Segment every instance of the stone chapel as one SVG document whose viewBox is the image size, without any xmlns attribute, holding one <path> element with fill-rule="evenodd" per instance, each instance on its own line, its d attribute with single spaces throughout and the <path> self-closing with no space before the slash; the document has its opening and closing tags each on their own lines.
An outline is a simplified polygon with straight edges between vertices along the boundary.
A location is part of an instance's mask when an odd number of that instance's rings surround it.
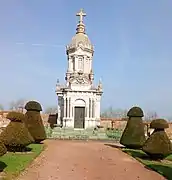
<svg viewBox="0 0 172 180">
<path fill-rule="evenodd" d="M 82 8 L 79 13 L 76 14 L 76 16 L 79 16 L 79 21 L 77 25 L 76 32 L 71 41 L 66 47 L 67 61 L 68 65 L 66 74 L 65 78 L 66 82 L 65 85 L 60 85 L 59 82 L 56 86 L 56 93 L 58 97 L 58 115 L 57 124 L 64 126 L 62 127 L 67 127 L 76 129 L 80 129 L 93 128 L 100 124 L 100 102 L 103 91 L 102 90 L 102 84 L 101 80 L 96 88 L 93 83 L 94 79 L 94 75 L 92 65 L 94 50 L 94 48 L 86 33 L 85 26 L 83 21 L 83 17 L 87 15 L 85 14 Z"/>
</svg>

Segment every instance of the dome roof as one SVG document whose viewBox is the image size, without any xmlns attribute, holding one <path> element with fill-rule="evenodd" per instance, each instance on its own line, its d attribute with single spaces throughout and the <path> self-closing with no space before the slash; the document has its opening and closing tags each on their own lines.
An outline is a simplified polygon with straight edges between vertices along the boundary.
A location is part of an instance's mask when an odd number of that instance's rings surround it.
<svg viewBox="0 0 172 180">
<path fill-rule="evenodd" d="M 72 37 L 72 41 L 71 42 L 68 46 L 68 49 L 71 48 L 69 49 L 74 48 L 81 46 L 82 46 L 89 49 L 93 50 L 93 46 L 90 40 L 86 34 L 82 33 L 77 33 L 76 35 Z"/>
<path fill-rule="evenodd" d="M 77 12 L 77 16 L 80 16 L 80 20 L 78 24 L 77 23 L 76 33 L 72 38 L 72 40 L 68 46 L 67 47 L 67 51 L 74 48 L 81 47 L 88 49 L 92 51 L 93 51 L 93 46 L 86 33 L 85 32 L 85 26 L 83 22 L 83 16 L 87 16 L 86 15 L 83 11 L 82 8 L 81 10 L 78 14 Z"/>
</svg>

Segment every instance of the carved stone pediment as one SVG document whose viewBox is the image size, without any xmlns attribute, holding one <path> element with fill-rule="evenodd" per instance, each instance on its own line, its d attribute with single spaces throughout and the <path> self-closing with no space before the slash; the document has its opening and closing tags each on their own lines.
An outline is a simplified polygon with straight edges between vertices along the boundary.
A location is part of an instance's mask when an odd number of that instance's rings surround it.
<svg viewBox="0 0 172 180">
<path fill-rule="evenodd" d="M 78 47 L 83 48 L 84 48 L 84 45 L 82 41 L 81 40 L 78 44 Z"/>
<path fill-rule="evenodd" d="M 77 74 L 74 74 L 73 77 L 72 75 L 69 81 L 71 84 L 90 84 L 90 81 L 88 77 L 81 73 Z"/>
</svg>

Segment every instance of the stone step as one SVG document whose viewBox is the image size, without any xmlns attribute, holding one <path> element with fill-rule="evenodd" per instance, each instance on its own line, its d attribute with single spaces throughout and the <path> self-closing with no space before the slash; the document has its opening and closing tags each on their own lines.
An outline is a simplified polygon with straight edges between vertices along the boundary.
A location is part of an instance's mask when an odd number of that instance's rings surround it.
<svg viewBox="0 0 172 180">
<path fill-rule="evenodd" d="M 64 128 L 56 127 L 52 129 L 46 129 L 48 136 L 48 137 L 52 138 L 67 139 L 87 139 L 100 140 L 104 140 L 111 139 L 113 140 L 113 138 L 108 137 L 107 134 L 106 130 L 102 128 L 100 129 L 95 130 L 91 128 L 90 129 L 80 130 L 76 130 L 72 128 Z M 115 136 L 114 140 L 116 140 L 118 141 L 121 135 L 121 133 L 117 132 L 112 132 L 114 133 L 109 132 L 111 135 L 112 133 L 114 137 Z"/>
</svg>

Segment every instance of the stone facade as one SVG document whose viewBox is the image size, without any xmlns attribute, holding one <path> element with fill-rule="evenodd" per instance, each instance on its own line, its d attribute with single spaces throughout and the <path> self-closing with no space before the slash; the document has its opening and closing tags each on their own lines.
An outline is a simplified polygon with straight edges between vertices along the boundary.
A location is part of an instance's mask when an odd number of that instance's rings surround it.
<svg viewBox="0 0 172 180">
<path fill-rule="evenodd" d="M 89 128 L 95 127 L 95 126 L 100 124 L 100 104 L 102 93 L 102 85 L 101 80 L 96 88 L 93 84 L 94 76 L 92 65 L 94 50 L 93 46 L 90 41 L 85 31 L 85 26 L 83 22 L 83 16 L 87 16 L 82 10 L 76 15 L 80 17 L 79 23 L 78 23 L 75 36 L 72 39 L 71 43 L 66 47 L 66 51 L 68 62 L 68 66 L 65 79 L 67 83 L 63 86 L 59 84 L 56 85 L 56 93 L 58 96 L 58 118 L 57 122 L 63 126 L 63 127 L 80 128 L 84 129 Z"/>
</svg>

